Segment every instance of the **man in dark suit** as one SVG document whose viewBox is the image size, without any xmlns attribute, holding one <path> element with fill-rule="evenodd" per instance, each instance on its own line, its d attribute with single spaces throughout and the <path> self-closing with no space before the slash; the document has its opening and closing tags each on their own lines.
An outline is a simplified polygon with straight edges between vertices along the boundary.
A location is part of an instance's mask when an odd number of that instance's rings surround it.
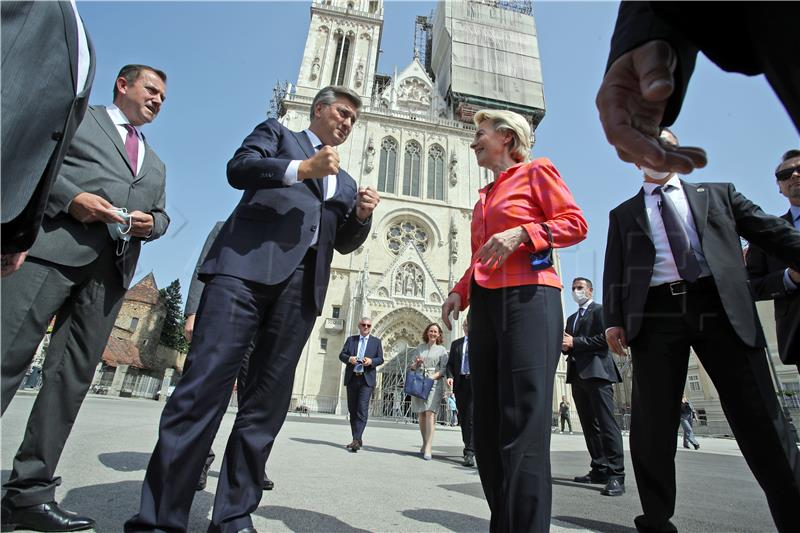
<svg viewBox="0 0 800 533">
<path fill-rule="evenodd" d="M 613 383 L 623 381 L 606 343 L 602 305 L 593 302 L 593 284 L 588 278 L 577 277 L 572 282 L 572 297 L 579 307 L 578 311 L 568 317 L 561 351 L 567 356 L 567 369 L 566 382 L 572 385 L 572 393 L 588 450 L 591 457 L 591 470 L 587 475 L 575 477 L 575 481 L 581 483 L 600 483 L 606 485 L 600 494 L 611 496 L 624 495 L 624 456 L 621 432 L 615 418 Z"/>
<path fill-rule="evenodd" d="M 0 151 L 2 183 L 2 277 L 16 271 L 25 259 L 39 229 L 52 183 L 58 174 L 68 147 L 86 111 L 95 69 L 94 52 L 74 2 L 3 2 L 0 10 L 2 21 L 2 84 L 2 110 L 0 117 L 2 124 L 2 147 Z"/>
<path fill-rule="evenodd" d="M 795 35 L 796 22 L 800 17 L 800 4 L 796 2 L 734 2 L 723 5 L 715 2 L 652 2 L 624 1 L 620 6 L 605 75 L 597 96 L 596 102 L 607 139 L 616 149 L 621 159 L 647 166 L 655 170 L 687 173 L 706 164 L 706 153 L 698 148 L 666 146 L 657 142 L 660 126 L 672 125 L 679 114 L 699 50 L 725 71 L 753 75 L 764 74 L 800 133 L 800 56 Z"/>
<path fill-rule="evenodd" d="M 3 500 L 2 525 L 51 531 L 69 531 L 93 526 L 92 519 L 72 516 L 59 508 L 53 499 L 61 478 L 54 476 L 56 465 L 90 384 L 128 287 L 134 274 L 142 243 L 161 237 L 170 222 L 165 210 L 165 167 L 138 129 L 153 120 L 159 112 L 166 93 L 166 74 L 143 64 L 123 66 L 114 85 L 114 106 L 91 106 L 77 132 L 60 172 L 53 185 L 39 234 L 23 267 L 2 282 L 2 411 L 6 410 L 54 314 L 56 319 L 43 370 L 43 385 L 34 404 L 22 444 L 17 453 Z"/>
<path fill-rule="evenodd" d="M 800 457 L 774 393 L 764 351 L 765 341 L 757 316 L 742 258 L 740 235 L 786 261 L 793 268 L 800 268 L 800 233 L 782 219 L 766 214 L 727 183 L 688 183 L 674 175 L 643 168 L 645 182 L 640 192 L 611 211 L 604 274 L 604 314 L 609 348 L 621 356 L 630 345 L 633 361 L 631 452 L 643 513 L 634 520 L 639 531 L 676 531 L 669 519 L 675 513 L 675 457 L 682 394 L 685 384 L 690 348 L 694 350 L 715 385 L 728 420 L 747 463 L 765 493 L 775 523 L 779 531 L 800 531 Z M 677 145 L 677 139 L 665 129 L 660 141 Z"/>
<path fill-rule="evenodd" d="M 199 273 L 205 285 L 197 313 L 188 366 L 163 411 L 158 440 L 144 479 L 139 513 L 126 523 L 125 531 L 185 530 L 198 478 L 228 402 L 229 394 L 251 342 L 256 342 L 249 360 L 248 377 L 223 461 L 209 531 L 252 531 L 251 513 L 257 509 L 262 493 L 263 471 L 275 439 L 288 412 L 297 361 L 323 306 L 334 249 L 344 254 L 354 251 L 366 240 L 371 224 L 371 214 L 380 199 L 373 188 L 358 188 L 354 179 L 339 167 L 339 157 L 334 147 L 348 139 L 362 101 L 352 90 L 342 87 L 326 87 L 317 94 L 310 108 L 311 126 L 305 131 L 293 132 L 273 118 L 259 124 L 229 161 L 227 171 L 229 184 L 245 192 L 212 246 Z"/>
<path fill-rule="evenodd" d="M 198 277 L 200 269 L 213 243 L 224 225 L 224 221 L 218 221 L 209 233 L 201 250 L 189 287 L 184 314 L 184 336 L 189 343 L 192 339 L 196 314 L 205 284 Z M 238 374 L 236 382 L 237 403 L 242 402 L 242 392 L 245 388 L 249 358 L 253 346 L 252 342 L 243 358 L 242 365 Z M 205 463 L 196 487 L 198 491 L 205 489 L 209 470 L 216 456 L 212 448 L 210 449 Z M 274 490 L 275 484 L 265 473 L 262 489 L 267 490 Z"/>
<path fill-rule="evenodd" d="M 371 335 L 372 325 L 371 319 L 363 316 L 358 323 L 359 334 L 349 337 L 345 342 L 339 358 L 346 365 L 344 379 L 347 392 L 348 407 L 352 437 L 352 441 L 345 447 L 355 454 L 363 445 L 362 437 L 368 419 L 369 403 L 376 384 L 376 368 L 383 363 L 383 353 L 381 340 L 377 337 Z"/>
<path fill-rule="evenodd" d="M 469 467 L 475 466 L 474 453 L 473 424 L 473 402 L 471 372 L 469 362 L 468 325 L 468 319 L 464 319 L 463 324 L 464 336 L 452 342 L 446 368 L 447 385 L 453 390 L 455 397 L 459 415 L 459 419 L 464 447 L 463 452 L 463 465 Z"/>
<path fill-rule="evenodd" d="M 767 254 L 756 245 L 750 245 L 747 255 L 747 269 L 756 300 L 774 300 L 774 309 L 779 356 L 785 364 L 796 364 L 800 372 L 800 273 L 776 257 Z M 796 228 L 800 230 L 800 150 L 788 150 L 782 157 L 781 162 L 776 170 L 777 183 L 780 191 L 790 202 L 789 211 L 781 217 Z"/>
</svg>

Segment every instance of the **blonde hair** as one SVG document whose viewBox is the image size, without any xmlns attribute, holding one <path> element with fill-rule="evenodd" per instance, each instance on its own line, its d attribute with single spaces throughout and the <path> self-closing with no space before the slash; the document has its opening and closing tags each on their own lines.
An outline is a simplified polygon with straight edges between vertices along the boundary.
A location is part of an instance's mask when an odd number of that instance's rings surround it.
<svg viewBox="0 0 800 533">
<path fill-rule="evenodd" d="M 533 137 L 530 125 L 522 115 L 511 111 L 505 110 L 484 109 L 477 112 L 474 117 L 474 123 L 478 127 L 482 121 L 489 120 L 496 131 L 507 131 L 512 133 L 512 141 L 510 149 L 512 158 L 519 162 L 529 161 Z"/>
</svg>

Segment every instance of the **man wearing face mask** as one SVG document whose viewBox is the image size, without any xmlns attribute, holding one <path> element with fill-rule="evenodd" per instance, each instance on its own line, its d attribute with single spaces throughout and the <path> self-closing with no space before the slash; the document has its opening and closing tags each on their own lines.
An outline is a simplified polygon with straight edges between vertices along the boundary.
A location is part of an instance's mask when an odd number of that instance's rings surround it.
<svg viewBox="0 0 800 533">
<path fill-rule="evenodd" d="M 779 355 L 784 364 L 796 364 L 800 372 L 800 273 L 775 257 L 768 255 L 756 245 L 750 245 L 747 255 L 747 268 L 756 300 L 774 300 L 774 310 Z M 775 173 L 779 190 L 789 201 L 789 211 L 780 217 L 800 230 L 800 150 L 795 149 L 785 152 Z"/>
<path fill-rule="evenodd" d="M 572 282 L 572 298 L 579 307 L 577 312 L 568 317 L 561 350 L 567 357 L 567 371 L 566 382 L 572 385 L 572 393 L 588 450 L 591 457 L 590 472 L 583 476 L 575 476 L 574 482 L 605 484 L 601 494 L 608 496 L 619 496 L 624 494 L 624 457 L 621 432 L 614 417 L 613 383 L 621 382 L 621 376 L 609 351 L 606 340 L 602 306 L 593 301 L 593 284 L 588 278 L 577 277 Z"/>
<path fill-rule="evenodd" d="M 686 379 L 690 348 L 694 350 L 715 385 L 725 414 L 748 465 L 763 490 L 778 531 L 800 531 L 800 456 L 774 392 L 765 353 L 765 339 L 758 320 L 741 252 L 740 235 L 782 260 L 792 269 L 800 269 L 800 232 L 783 219 L 766 214 L 728 183 L 689 183 L 672 174 L 665 175 L 643 168 L 645 182 L 636 195 L 611 210 L 604 270 L 604 313 L 608 346 L 621 357 L 630 346 L 634 369 L 630 442 L 632 460 L 643 513 L 633 521 L 639 531 L 677 531 L 670 520 L 675 510 L 675 458 L 681 401 Z M 660 135 L 661 143 L 677 146 L 677 138 L 666 128 Z"/>
<path fill-rule="evenodd" d="M 114 106 L 90 106 L 74 137 L 58 175 L 53 184 L 38 237 L 20 269 L 2 281 L 2 412 L 7 408 L 53 316 L 57 317 L 43 369 L 44 381 L 33 407 L 22 444 L 17 453 L 2 503 L 2 527 L 48 531 L 71 531 L 93 527 L 93 520 L 64 511 L 55 502 L 55 490 L 62 480 L 53 473 L 101 357 L 136 267 L 142 243 L 155 240 L 164 234 L 170 222 L 165 210 L 165 166 L 146 141 L 139 128 L 156 119 L 166 94 L 166 74 L 146 65 L 127 65 L 121 69 L 113 87 Z"/>
</svg>

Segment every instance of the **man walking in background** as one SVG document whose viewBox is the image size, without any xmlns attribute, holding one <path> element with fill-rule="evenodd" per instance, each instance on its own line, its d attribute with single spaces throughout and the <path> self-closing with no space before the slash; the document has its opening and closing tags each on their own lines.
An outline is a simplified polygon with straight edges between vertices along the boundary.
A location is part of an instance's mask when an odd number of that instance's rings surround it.
<svg viewBox="0 0 800 533">
<path fill-rule="evenodd" d="M 362 436 L 367 423 L 369 410 L 369 403 L 376 384 L 376 368 L 383 363 L 383 353 L 381 340 L 377 337 L 371 335 L 372 325 L 371 319 L 363 316 L 358 323 L 359 334 L 349 337 L 345 342 L 339 358 L 346 366 L 344 378 L 344 382 L 347 392 L 348 408 L 352 439 L 346 448 L 355 454 L 363 445 Z"/>
<path fill-rule="evenodd" d="M 473 430 L 473 399 L 471 374 L 469 360 L 469 351 L 468 332 L 469 328 L 468 319 L 464 319 L 463 324 L 464 337 L 454 340 L 451 344 L 446 370 L 447 385 L 453 390 L 458 411 L 463 443 L 463 465 L 469 467 L 475 466 Z"/>
<path fill-rule="evenodd" d="M 602 306 L 594 302 L 592 281 L 578 276 L 572 282 L 572 297 L 579 307 L 578 311 L 568 317 L 561 351 L 567 356 L 567 369 L 566 382 L 572 385 L 572 393 L 588 450 L 591 456 L 590 471 L 587 475 L 575 477 L 575 482 L 606 484 L 601 494 L 609 496 L 619 496 L 624 494 L 624 458 L 621 432 L 614 416 L 614 397 L 613 384 L 622 380 L 606 342 Z"/>
</svg>

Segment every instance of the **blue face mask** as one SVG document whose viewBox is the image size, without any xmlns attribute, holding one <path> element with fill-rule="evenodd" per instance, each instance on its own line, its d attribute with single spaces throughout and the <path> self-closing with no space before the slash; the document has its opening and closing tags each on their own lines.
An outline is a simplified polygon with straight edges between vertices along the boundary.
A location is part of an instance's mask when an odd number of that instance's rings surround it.
<svg viewBox="0 0 800 533">
<path fill-rule="evenodd" d="M 112 239 L 116 241 L 117 245 L 116 253 L 119 257 L 123 255 L 131 238 L 130 232 L 132 228 L 132 219 L 126 208 L 119 208 L 115 210 L 117 214 L 127 222 L 126 224 L 118 223 L 113 223 L 107 224 L 108 231 Z"/>
</svg>

